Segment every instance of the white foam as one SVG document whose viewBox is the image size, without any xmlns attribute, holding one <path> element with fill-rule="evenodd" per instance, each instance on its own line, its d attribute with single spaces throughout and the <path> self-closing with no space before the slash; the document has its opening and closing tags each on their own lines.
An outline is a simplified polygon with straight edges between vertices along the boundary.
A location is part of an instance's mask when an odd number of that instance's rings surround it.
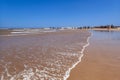
<svg viewBox="0 0 120 80">
<path fill-rule="evenodd" d="M 67 70 L 63 79 L 63 80 L 67 80 L 69 78 L 71 70 L 74 68 L 75 68 L 76 65 L 81 62 L 81 60 L 84 54 L 83 53 L 85 49 L 89 44 L 89 40 L 91 36 L 89 36 L 87 40 L 87 44 L 83 46 L 82 50 L 80 52 L 81 54 L 78 61 L 73 65 L 71 66 L 73 67 L 71 67 Z"/>
<path fill-rule="evenodd" d="M 11 32 L 11 33 L 15 34 L 14 33 L 18 34 L 23 33 L 31 33 L 29 32 Z"/>
<path fill-rule="evenodd" d="M 5 79 L 4 78 L 3 73 L 0 79 L 1 80 Z"/>
<path fill-rule="evenodd" d="M 5 70 L 8 77 L 11 76 L 9 73 L 8 69 L 5 65 Z"/>
<path fill-rule="evenodd" d="M 81 58 L 83 57 L 83 53 L 86 46 L 87 47 L 89 44 L 89 38 L 88 36 L 87 43 L 87 44 L 83 46 L 82 50 L 81 51 L 77 53 L 73 53 L 67 52 L 68 53 L 62 52 L 57 53 L 63 55 L 62 57 L 64 58 L 64 56 L 78 56 L 79 58 L 79 60 L 73 65 L 72 66 L 72 67 L 67 70 L 68 71 L 64 70 L 65 74 L 65 76 L 61 75 L 63 74 L 53 74 L 51 75 L 50 71 L 55 72 L 53 71 L 57 71 L 59 73 L 59 71 L 58 66 L 60 69 L 63 68 L 64 65 L 62 66 L 61 67 L 62 61 L 58 62 L 58 60 L 56 60 L 57 62 L 56 61 L 54 65 L 57 65 L 54 67 L 58 67 L 56 68 L 52 68 L 44 67 L 44 69 L 43 70 L 39 70 L 39 67 L 38 70 L 36 66 L 36 68 L 29 68 L 28 65 L 24 64 L 24 68 L 26 68 L 24 70 L 15 75 L 10 75 L 7 69 L 6 68 L 7 76 L 11 78 L 8 80 L 15 80 L 22 77 L 23 79 L 24 80 L 39 80 L 37 79 L 44 80 L 48 80 L 46 79 L 53 80 L 67 80 L 67 79 L 70 75 L 70 71 L 79 63 L 81 62 Z M 4 76 L 1 76 L 1 80 L 5 79 L 4 78 Z M 53 65 L 53 63 L 49 62 L 47 64 Z M 79 57 L 78 54 L 78 53 L 80 53 Z"/>
</svg>

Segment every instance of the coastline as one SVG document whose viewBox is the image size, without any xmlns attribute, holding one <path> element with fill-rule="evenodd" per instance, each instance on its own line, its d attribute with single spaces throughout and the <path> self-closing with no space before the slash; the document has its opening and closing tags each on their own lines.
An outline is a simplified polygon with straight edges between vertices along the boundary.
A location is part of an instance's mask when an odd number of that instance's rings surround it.
<svg viewBox="0 0 120 80">
<path fill-rule="evenodd" d="M 77 64 L 78 65 L 81 61 L 81 60 L 84 55 L 84 53 L 83 53 L 86 47 L 89 46 L 89 40 L 91 36 L 91 34 L 87 39 L 87 43 L 85 44 L 80 52 L 81 56 L 80 56 L 78 61 L 74 64 L 71 66 L 73 67 L 71 67 L 67 70 L 63 80 L 67 80 L 70 76 L 71 70 L 75 68 Z"/>
<path fill-rule="evenodd" d="M 118 40 L 118 42 L 114 41 L 110 38 L 114 38 L 109 36 L 111 35 L 108 35 L 108 38 L 112 40 L 109 40 L 108 41 L 103 38 L 101 39 L 102 38 L 96 39 L 96 34 L 93 34 L 93 38 L 92 36 L 90 40 L 90 45 L 85 49 L 84 53 L 84 57 L 83 57 L 81 62 L 74 68 L 71 70 L 70 77 L 66 80 L 118 80 L 120 79 L 119 75 L 120 69 L 119 70 L 120 64 L 120 59 L 119 61 L 120 57 L 119 50 L 120 44 Z M 113 32 L 109 33 L 110 32 L 106 32 L 101 34 L 99 34 L 103 36 L 103 35 L 107 33 L 108 34 L 113 34 Z"/>
<path fill-rule="evenodd" d="M 114 28 L 116 29 L 112 28 L 111 29 L 105 28 L 94 28 L 90 30 L 99 31 L 120 31 L 120 29 Z"/>
<path fill-rule="evenodd" d="M 108 42 L 112 42 L 112 38 L 116 37 L 115 36 L 111 37 L 111 33 L 112 34 L 115 32 L 120 32 L 118 31 L 98 30 L 94 30 L 95 33 L 99 33 L 99 35 L 93 34 L 93 32 L 89 31 L 86 29 L 85 31 L 89 32 L 90 34 L 84 41 L 84 45 L 83 43 L 81 47 L 78 46 L 77 49 L 78 47 L 77 51 L 75 51 L 76 54 L 80 54 L 77 58 L 73 65 L 69 66 L 65 71 L 65 73 L 62 78 L 64 80 L 96 80 L 96 79 L 99 80 L 99 76 L 100 78 L 100 80 L 106 80 L 107 78 L 103 75 L 101 74 L 104 74 L 104 69 L 105 70 L 107 70 L 107 66 L 108 67 L 114 66 L 111 68 L 108 68 L 111 70 L 105 72 L 106 74 L 104 75 L 108 74 L 112 76 L 112 73 L 111 73 L 115 66 L 120 67 L 120 65 L 112 65 L 111 62 L 114 64 L 113 62 L 117 63 L 113 60 L 110 58 L 113 57 L 113 52 L 119 52 L 118 46 L 119 48 L 120 46 L 120 45 L 113 43 L 112 44 Z M 45 34 L 37 34 L 36 36 L 36 33 L 42 33 L 38 31 L 25 36 L 18 36 L 21 38 L 27 37 L 30 38 L 34 37 L 39 39 L 40 36 L 47 36 L 52 37 L 53 35 L 59 38 L 58 35 L 65 36 L 66 33 L 66 37 L 66 39 L 62 41 L 68 40 L 67 42 L 69 41 L 68 38 L 70 38 L 67 36 L 70 36 L 74 34 L 80 36 L 81 33 L 85 35 L 84 30 L 80 30 L 80 33 L 79 30 L 62 30 L 57 32 L 51 33 L 51 31 L 45 31 Z M 75 37 L 78 43 L 79 41 L 79 39 L 82 40 L 74 35 L 74 38 L 73 37 L 69 37 L 71 38 L 69 39 L 74 40 Z M 107 34 L 109 34 L 106 38 L 100 37 Z M 119 73 L 115 73 L 117 74 L 113 74 L 114 76 L 119 75 Z M 72 57 L 68 59 L 68 60 L 72 59 Z M 105 77 L 101 79 L 102 76 L 104 76 Z M 60 43 L 58 42 L 57 42 L 53 44 Z M 104 40 L 108 38 L 110 39 L 106 40 Z M 118 60 L 120 59 L 120 57 L 118 57 Z M 120 61 L 118 61 L 117 62 L 119 62 L 120 64 Z M 118 71 L 120 72 L 119 68 Z M 53 40 L 53 38 L 50 39 Z M 55 40 L 58 41 L 58 40 L 59 39 Z M 110 55 L 108 54 L 109 52 L 110 54 Z M 119 54 L 116 55 L 119 56 Z M 119 76 L 118 79 L 120 79 Z M 112 46 L 114 47 L 109 47 Z M 44 33 L 44 31 L 42 32 Z M 17 34 L 19 34 L 18 32 Z M 48 40 L 47 42 L 49 42 Z M 64 43 L 63 45 L 65 45 Z M 81 60 L 82 58 L 82 62 Z M 119 38 L 120 40 L 120 37 Z M 104 54 L 105 53 L 107 54 Z"/>
</svg>

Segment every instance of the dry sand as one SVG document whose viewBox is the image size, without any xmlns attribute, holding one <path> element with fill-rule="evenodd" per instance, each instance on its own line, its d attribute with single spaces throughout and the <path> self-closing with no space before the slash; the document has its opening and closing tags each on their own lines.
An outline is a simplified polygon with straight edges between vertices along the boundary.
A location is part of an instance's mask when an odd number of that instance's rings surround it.
<svg viewBox="0 0 120 80">
<path fill-rule="evenodd" d="M 101 40 L 102 41 L 95 39 L 93 36 L 90 40 L 90 44 L 86 49 L 85 48 L 84 55 L 81 62 L 72 70 L 69 78 L 67 79 L 70 80 L 120 80 L 120 49 L 119 51 L 120 47 L 120 42 L 116 42 L 112 43 L 111 41 L 113 40 L 106 41 L 108 40 L 105 41 Z"/>
</svg>

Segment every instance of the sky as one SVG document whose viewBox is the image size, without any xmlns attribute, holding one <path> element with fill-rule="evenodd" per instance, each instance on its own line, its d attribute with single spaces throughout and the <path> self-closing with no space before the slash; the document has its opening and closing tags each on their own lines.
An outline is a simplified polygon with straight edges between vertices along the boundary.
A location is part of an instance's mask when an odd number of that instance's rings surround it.
<svg viewBox="0 0 120 80">
<path fill-rule="evenodd" d="M 29 27 L 35 28 L 42 27 L 65 27 L 82 26 L 91 26 L 106 25 L 111 24 L 116 25 L 120 25 L 120 0 L 0 0 L 0 27 L 5 28 L 22 28 Z"/>
</svg>

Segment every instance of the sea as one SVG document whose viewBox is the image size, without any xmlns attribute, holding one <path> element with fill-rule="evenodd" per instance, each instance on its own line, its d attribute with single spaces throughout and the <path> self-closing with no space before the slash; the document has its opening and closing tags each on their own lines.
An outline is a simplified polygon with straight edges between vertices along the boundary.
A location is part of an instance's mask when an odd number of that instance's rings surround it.
<svg viewBox="0 0 120 80">
<path fill-rule="evenodd" d="M 67 80 L 67 79 L 69 76 L 71 69 L 75 67 L 81 60 L 81 57 L 82 59 L 84 53 L 83 52 L 86 46 L 87 47 L 89 44 L 89 38 L 91 35 L 91 33 L 89 31 L 85 30 L 62 30 L 60 31 L 51 31 L 45 32 L 38 34 L 32 34 L 24 33 L 24 35 L 19 35 L 19 33 L 9 34 L 10 35 L 0 35 L 0 80 Z"/>
</svg>

